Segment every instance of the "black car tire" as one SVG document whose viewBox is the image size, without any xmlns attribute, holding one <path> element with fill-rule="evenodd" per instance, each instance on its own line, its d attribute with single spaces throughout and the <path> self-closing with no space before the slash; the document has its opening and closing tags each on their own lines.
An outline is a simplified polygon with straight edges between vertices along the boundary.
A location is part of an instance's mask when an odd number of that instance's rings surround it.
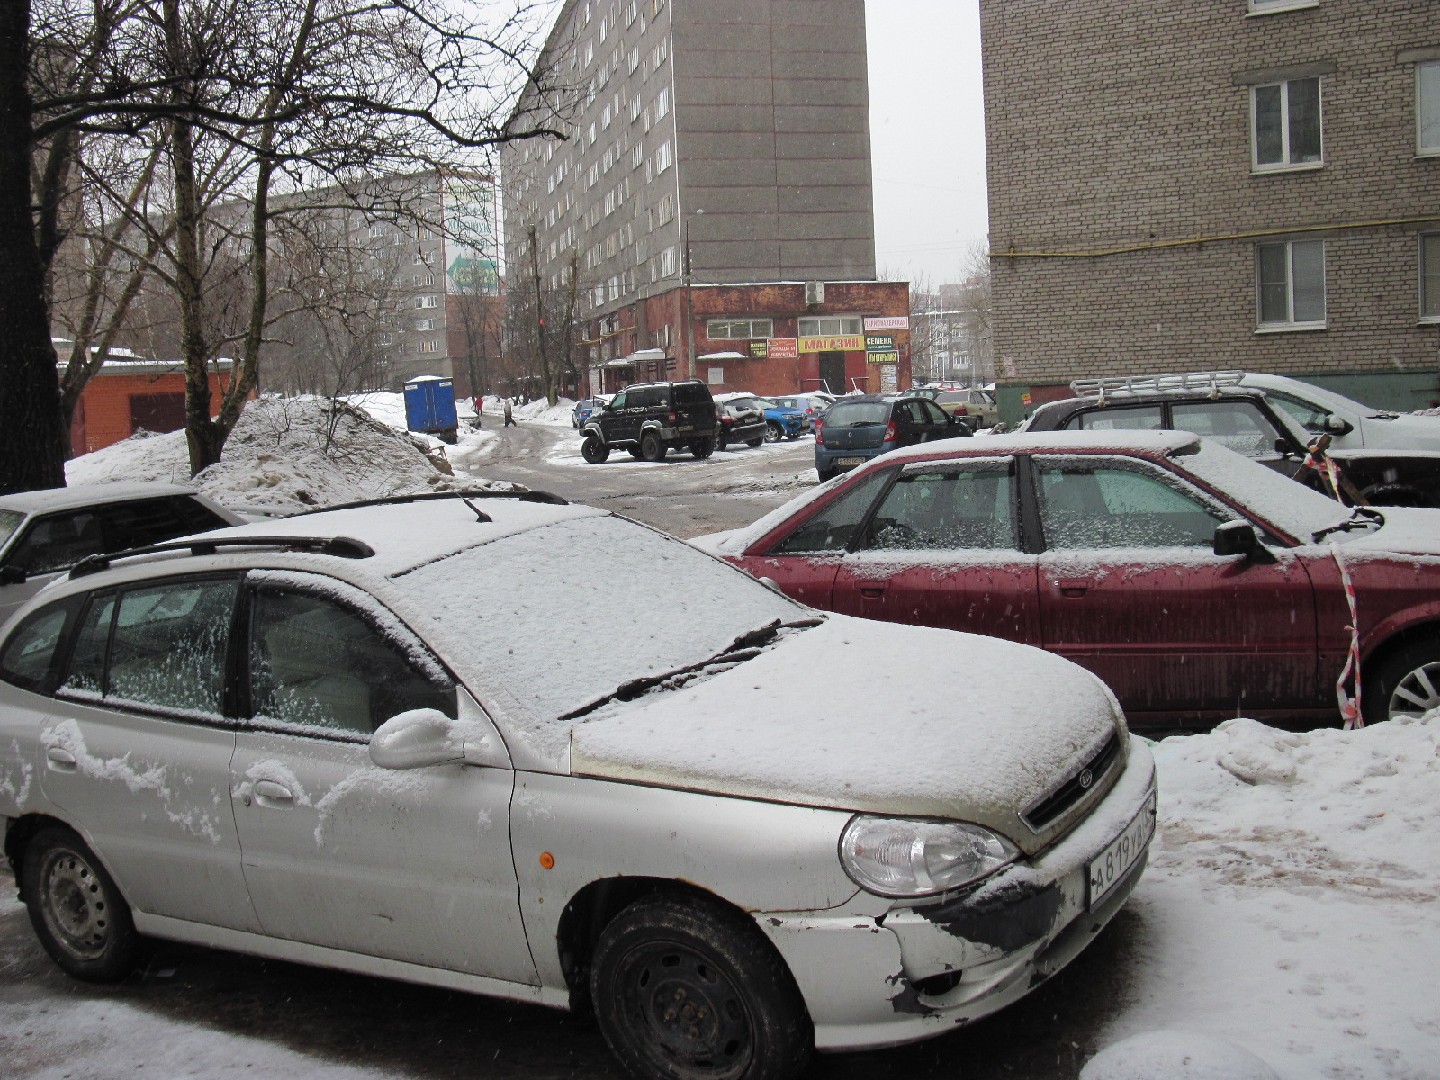
<svg viewBox="0 0 1440 1080">
<path fill-rule="evenodd" d="M 603 463 L 608 460 L 610 450 L 594 433 L 586 436 L 582 439 L 581 450 L 581 455 L 586 462 L 593 464 Z"/>
<path fill-rule="evenodd" d="M 763 438 L 746 439 L 745 441 L 746 445 L 753 448 L 761 445 L 764 440 Z"/>
<path fill-rule="evenodd" d="M 817 467 L 817 474 L 818 478 L 821 482 L 825 482 L 834 478 L 839 473 L 837 468 L 824 469 Z"/>
<path fill-rule="evenodd" d="M 58 966 L 73 977 L 92 982 L 114 982 L 132 971 L 142 942 L 120 891 L 95 855 L 73 831 L 58 825 L 41 829 L 26 845 L 22 865 L 20 893 L 39 941 Z"/>
<path fill-rule="evenodd" d="M 707 438 L 703 438 L 692 441 L 688 446 L 693 456 L 698 459 L 704 459 L 710 457 L 714 451 L 716 446 L 715 440 Z"/>
<path fill-rule="evenodd" d="M 667 449 L 666 445 L 654 431 L 647 431 L 642 435 L 639 447 L 640 458 L 648 462 L 657 462 L 663 459 Z"/>
<path fill-rule="evenodd" d="M 718 431 L 715 440 L 715 449 L 721 451 L 725 450 L 727 443 L 725 432 L 723 431 Z"/>
<path fill-rule="evenodd" d="M 1417 717 L 1440 705 L 1440 637 L 1432 634 L 1411 639 L 1382 657 L 1372 672 L 1366 673 L 1362 696 L 1364 719 L 1368 725 L 1399 716 Z"/>
<path fill-rule="evenodd" d="M 813 1048 L 814 1030 L 797 986 L 782 959 L 751 921 L 717 900 L 659 894 L 638 900 L 619 913 L 601 935 L 591 964 L 590 991 L 598 1026 L 614 1054 L 633 1076 L 647 1080 L 792 1080 L 802 1072 Z"/>
<path fill-rule="evenodd" d="M 772 421 L 767 421 L 766 430 L 764 437 L 764 441 L 769 442 L 778 442 L 784 437 L 784 433 L 783 429 L 779 423 Z"/>
</svg>

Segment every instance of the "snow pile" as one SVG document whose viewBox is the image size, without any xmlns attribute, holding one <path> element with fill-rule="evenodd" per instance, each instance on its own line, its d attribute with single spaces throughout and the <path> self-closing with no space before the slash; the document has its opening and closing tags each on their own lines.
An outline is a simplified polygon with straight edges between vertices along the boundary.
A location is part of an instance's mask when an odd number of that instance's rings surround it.
<svg viewBox="0 0 1440 1080">
<path fill-rule="evenodd" d="M 1102 1038 L 1105 1043 L 1128 1041 L 1140 1057 L 1155 1050 L 1156 1032 L 1183 1030 L 1227 1040 L 1261 1057 L 1284 1080 L 1324 1076 L 1404 1079 L 1424 1075 L 1440 1054 L 1440 1034 L 1431 989 L 1440 956 L 1440 848 L 1430 838 L 1440 803 L 1440 712 L 1419 721 L 1395 721 L 1352 732 L 1329 729 L 1295 735 L 1243 719 L 1228 721 L 1209 734 L 1166 739 L 1155 749 L 1160 775 L 1160 821 L 1150 866 L 1130 904 L 1141 924 L 1133 947 L 1130 998 Z M 1086 1070 L 1084 1080 L 1120 1080 L 1134 1075 L 1130 1056 L 1111 1046 L 1114 1068 Z"/>
<path fill-rule="evenodd" d="M 367 411 L 345 401 L 334 407 L 329 399 L 264 397 L 248 404 L 224 448 L 221 461 L 191 480 L 184 432 L 138 435 L 67 463 L 67 479 L 70 484 L 157 480 L 191 485 L 233 511 L 285 515 L 315 507 L 386 496 L 456 488 L 513 487 L 453 477 L 439 440 L 415 437 L 403 431 L 403 403 L 399 415 L 400 431 L 371 417 Z M 383 399 L 401 399 L 401 394 L 368 396 Z"/>
</svg>

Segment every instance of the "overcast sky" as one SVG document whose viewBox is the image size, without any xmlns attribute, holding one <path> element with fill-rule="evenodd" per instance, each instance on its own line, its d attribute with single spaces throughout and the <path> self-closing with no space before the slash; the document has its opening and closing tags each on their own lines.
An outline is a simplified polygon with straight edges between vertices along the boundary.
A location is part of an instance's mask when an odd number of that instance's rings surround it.
<svg viewBox="0 0 1440 1080">
<path fill-rule="evenodd" d="M 877 271 L 882 279 L 911 280 L 923 275 L 932 285 L 959 280 L 970 247 L 985 244 L 987 231 L 984 124 L 980 54 L 978 0 L 866 0 Z"/>
</svg>

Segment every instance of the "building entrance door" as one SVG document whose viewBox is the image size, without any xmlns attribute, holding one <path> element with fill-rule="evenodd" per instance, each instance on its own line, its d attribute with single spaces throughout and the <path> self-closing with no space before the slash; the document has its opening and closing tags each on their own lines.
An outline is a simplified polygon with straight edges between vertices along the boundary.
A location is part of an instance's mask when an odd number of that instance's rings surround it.
<svg viewBox="0 0 1440 1080">
<path fill-rule="evenodd" d="M 833 394 L 844 394 L 850 389 L 846 382 L 845 373 L 845 352 L 833 351 L 819 353 L 819 375 L 825 390 Z"/>
</svg>

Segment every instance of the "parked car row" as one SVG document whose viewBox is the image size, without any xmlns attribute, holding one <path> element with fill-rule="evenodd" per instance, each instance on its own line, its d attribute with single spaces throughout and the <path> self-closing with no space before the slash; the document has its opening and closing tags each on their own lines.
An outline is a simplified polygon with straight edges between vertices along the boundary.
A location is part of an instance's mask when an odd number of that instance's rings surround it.
<svg viewBox="0 0 1440 1080">
<path fill-rule="evenodd" d="M 341 508 L 90 558 L 29 603 L 0 634 L 0 835 L 35 934 L 57 965 L 80 980 L 122 981 L 143 958 L 145 938 L 169 939 L 593 1013 L 616 1058 L 639 1080 L 726 1076 L 797 1080 L 812 1050 L 880 1047 L 938 1035 L 1015 1001 L 1073 959 L 1125 903 L 1145 866 L 1156 814 L 1155 763 L 1100 680 L 1069 661 L 1012 642 L 818 613 L 654 529 L 549 496 L 482 492 Z M 689 444 L 712 415 L 678 382 L 664 404 L 626 389 L 604 416 L 666 410 L 663 438 Z M 572 604 L 575 581 L 611 582 L 605 604 Z M 663 437 L 642 427 L 606 433 L 603 446 Z M 507 596 L 504 620 L 472 601 L 475 593 Z"/>
</svg>

